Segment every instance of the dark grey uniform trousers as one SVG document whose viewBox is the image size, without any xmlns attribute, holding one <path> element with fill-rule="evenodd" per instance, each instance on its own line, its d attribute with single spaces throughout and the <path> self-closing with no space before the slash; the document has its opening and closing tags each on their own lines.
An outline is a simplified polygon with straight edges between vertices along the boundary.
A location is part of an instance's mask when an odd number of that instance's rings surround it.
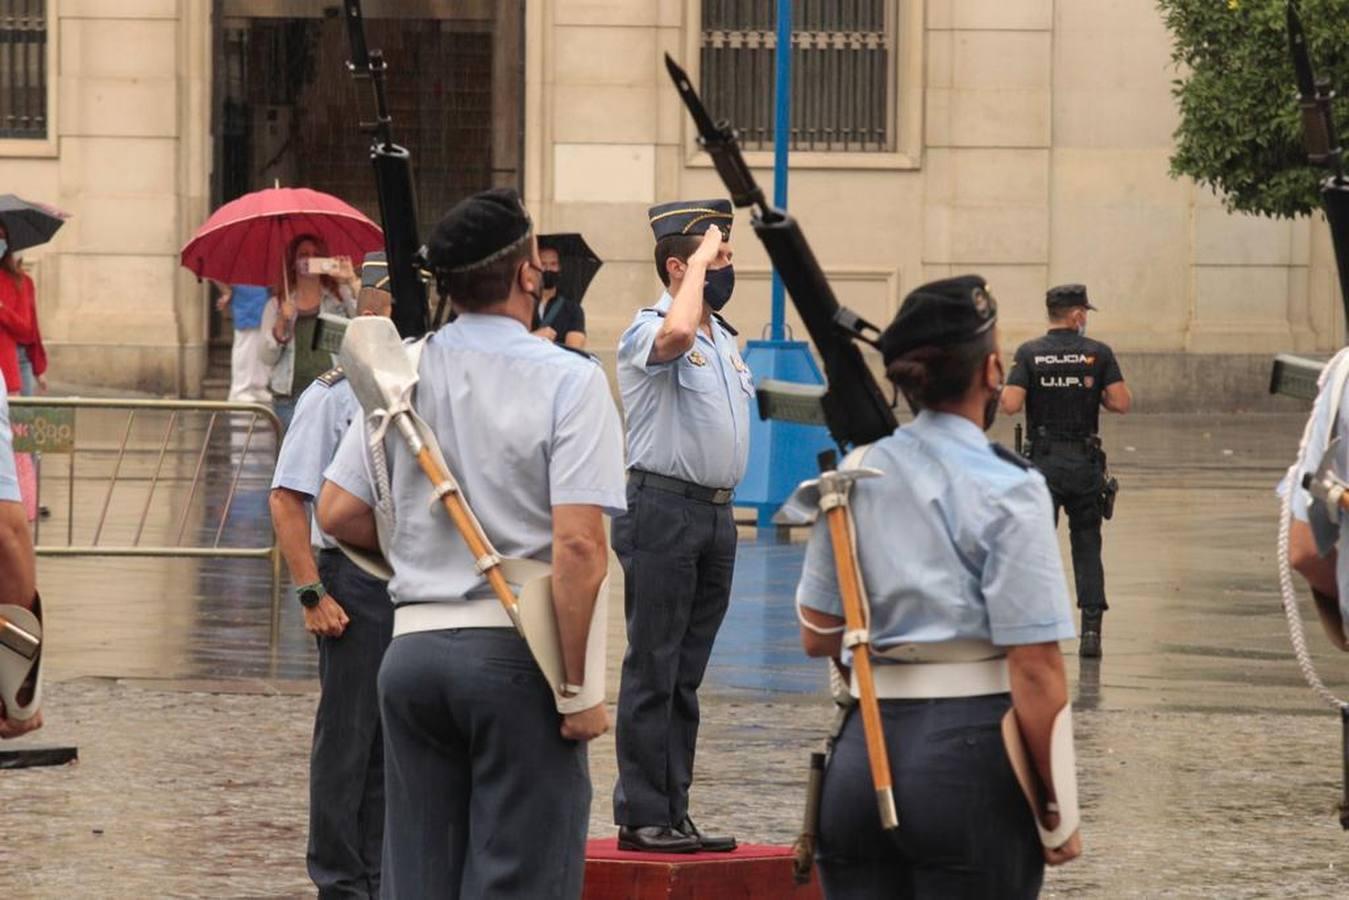
<svg viewBox="0 0 1349 900">
<path fill-rule="evenodd" d="M 831 900 L 867 900 L 871 898 L 999 898 L 1035 898 L 1043 880 L 1043 854 L 1030 810 L 1004 752 L 1000 729 L 1001 718 L 1011 704 L 1008 693 L 981 697 L 923 700 L 882 700 L 881 707 L 900 824 L 897 844 L 882 832 L 868 762 L 861 718 L 854 707 L 837 742 L 825 776 L 820 819 L 818 862 L 825 896 Z"/>
<path fill-rule="evenodd" d="M 623 664 L 616 725 L 616 746 L 619 777 L 614 790 L 615 823 L 634 827 L 681 824 L 687 812 L 699 719 L 697 691 L 705 672 L 715 638 L 729 603 L 737 540 L 732 507 L 707 503 L 629 482 L 626 513 L 613 521 L 612 543 L 625 571 L 625 608 L 628 644 Z"/>
<path fill-rule="evenodd" d="M 385 732 L 387 803 L 383 891 L 386 898 L 580 898 L 591 792 L 585 744 L 562 739 L 554 698 L 523 640 L 510 628 L 445 629 L 404 635 L 393 640 L 380 671 L 379 689 Z"/>
<path fill-rule="evenodd" d="M 1034 445 L 1033 460 L 1045 477 L 1052 497 L 1056 526 L 1061 509 L 1067 513 L 1073 570 L 1078 605 L 1082 610 L 1107 610 L 1102 559 L 1103 492 L 1105 484 L 1104 471 L 1094 451 L 1054 441 L 1048 453 L 1040 453 L 1039 444 Z"/>
<path fill-rule="evenodd" d="M 307 869 L 322 898 L 379 897 L 380 865 L 384 823 L 384 759 L 376 681 L 382 657 L 391 639 L 393 609 L 384 583 L 368 575 L 337 550 L 324 550 L 319 555 L 320 579 L 349 616 L 349 623 L 340 638 L 318 638 L 321 693 L 315 722 L 310 767 L 310 807 Z"/>
</svg>

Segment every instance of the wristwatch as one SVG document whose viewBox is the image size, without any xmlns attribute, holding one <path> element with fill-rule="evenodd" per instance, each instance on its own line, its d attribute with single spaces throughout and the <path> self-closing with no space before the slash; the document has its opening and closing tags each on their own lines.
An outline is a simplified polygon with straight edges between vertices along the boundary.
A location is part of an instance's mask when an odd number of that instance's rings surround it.
<svg viewBox="0 0 1349 900">
<path fill-rule="evenodd" d="M 298 598 L 302 606 L 307 609 L 311 609 L 317 606 L 322 598 L 326 593 L 325 588 L 321 580 L 313 583 L 300 586 L 296 588 Z"/>
</svg>

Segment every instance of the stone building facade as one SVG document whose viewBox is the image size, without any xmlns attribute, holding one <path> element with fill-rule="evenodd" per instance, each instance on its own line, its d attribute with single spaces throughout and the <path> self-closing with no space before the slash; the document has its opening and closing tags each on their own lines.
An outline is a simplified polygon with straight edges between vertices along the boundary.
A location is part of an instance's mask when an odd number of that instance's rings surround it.
<svg viewBox="0 0 1349 900">
<path fill-rule="evenodd" d="M 872 9 L 884 22 L 868 39 L 879 67 L 850 70 L 851 85 L 866 84 L 876 140 L 864 147 L 803 145 L 793 153 L 789 201 L 844 301 L 878 324 L 888 321 L 905 292 L 926 279 L 974 270 L 988 277 L 1002 306 L 1006 349 L 1043 328 L 1043 291 L 1056 282 L 1085 281 L 1099 307 L 1092 332 L 1115 345 L 1146 409 L 1259 406 L 1271 351 L 1331 351 L 1345 340 L 1332 259 L 1323 224 L 1230 215 L 1210 192 L 1167 173 L 1177 111 L 1171 96 L 1170 40 L 1154 4 L 1090 0 L 806 0 L 797 40 L 859 46 L 855 23 L 829 18 L 828 8 Z M 220 197 L 221 24 L 247 15 L 331 19 L 339 5 L 318 0 L 46 0 L 51 133 L 43 140 L 0 140 L 0 181 L 5 189 L 54 203 L 75 215 L 52 245 L 30 253 L 56 380 L 194 395 L 200 392 L 211 334 L 206 290 L 177 265 L 177 249 Z M 697 84 L 721 51 L 763 42 L 753 29 L 726 29 L 731 6 L 771 11 L 771 0 L 734 4 L 711 0 L 508 0 L 471 4 L 492 28 L 492 157 L 480 181 L 519 185 L 543 230 L 579 230 L 607 262 L 585 298 L 593 348 L 611 363 L 615 340 L 635 309 L 658 295 L 645 208 L 663 200 L 723 193 L 664 72 L 665 52 L 685 63 Z M 769 266 L 744 217 L 735 235 L 739 288 L 728 314 L 745 336 L 756 337 L 768 319 Z M 466 15 L 447 0 L 407 0 L 399 14 L 446 20 Z M 762 184 L 771 190 L 771 155 L 764 148 L 749 155 Z M 839 71 L 802 67 L 797 82 L 824 85 Z M 450 185 L 430 202 L 451 202 L 464 185 Z M 367 18 L 376 18 L 382 3 L 366 0 Z M 410 76 L 394 62 L 390 82 Z M 722 73 L 725 97 L 737 91 Z"/>
</svg>

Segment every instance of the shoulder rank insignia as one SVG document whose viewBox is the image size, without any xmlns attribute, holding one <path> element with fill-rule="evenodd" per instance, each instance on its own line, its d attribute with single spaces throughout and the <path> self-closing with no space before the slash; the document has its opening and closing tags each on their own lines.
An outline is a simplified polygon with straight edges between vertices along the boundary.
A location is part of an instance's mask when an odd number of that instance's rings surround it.
<svg viewBox="0 0 1349 900">
<path fill-rule="evenodd" d="M 337 366 L 317 376 L 315 380 L 322 383 L 328 387 L 332 387 L 346 378 L 341 366 Z"/>
<path fill-rule="evenodd" d="M 742 373 L 746 373 L 749 371 L 748 367 L 738 355 L 734 355 L 732 359 L 733 366 L 736 371 Z"/>
<path fill-rule="evenodd" d="M 991 442 L 990 446 L 995 454 L 999 458 L 1024 470 L 1030 470 L 1035 468 L 1032 462 L 1021 455 L 996 442 Z"/>
<path fill-rule="evenodd" d="M 687 359 L 689 360 L 690 364 L 696 367 L 702 367 L 707 365 L 707 360 L 701 352 L 700 350 L 694 349 L 687 354 Z"/>
<path fill-rule="evenodd" d="M 599 358 L 595 354 L 580 348 L 573 347 L 563 344 L 554 344 L 559 348 L 586 358 L 594 362 L 598 362 Z"/>
</svg>

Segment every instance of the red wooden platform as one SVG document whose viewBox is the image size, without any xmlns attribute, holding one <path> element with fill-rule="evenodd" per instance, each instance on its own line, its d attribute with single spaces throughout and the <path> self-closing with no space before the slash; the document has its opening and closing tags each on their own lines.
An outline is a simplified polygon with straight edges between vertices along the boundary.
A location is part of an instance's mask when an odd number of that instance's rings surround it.
<svg viewBox="0 0 1349 900">
<path fill-rule="evenodd" d="M 798 886 L 793 879 L 791 848 L 765 845 L 742 845 L 730 853 L 660 854 L 628 852 L 617 849 L 616 837 L 588 841 L 583 900 L 750 900 L 818 900 L 822 896 L 815 876 L 809 885 Z"/>
</svg>

